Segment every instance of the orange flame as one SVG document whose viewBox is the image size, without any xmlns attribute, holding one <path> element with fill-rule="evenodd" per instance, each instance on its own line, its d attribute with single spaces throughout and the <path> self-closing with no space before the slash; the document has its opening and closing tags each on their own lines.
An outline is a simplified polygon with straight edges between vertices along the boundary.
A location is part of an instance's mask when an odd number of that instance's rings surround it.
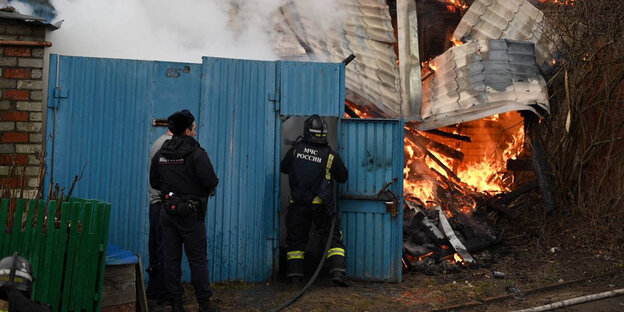
<svg viewBox="0 0 624 312">
<path fill-rule="evenodd" d="M 468 5 L 461 0 L 446 0 L 447 5 L 446 6 L 448 11 L 452 13 L 457 13 L 458 10 L 462 12 L 468 9 Z"/>
<path fill-rule="evenodd" d="M 575 5 L 575 0 L 539 0 L 540 3 L 551 3 L 561 5 Z"/>
<path fill-rule="evenodd" d="M 450 39 L 450 40 L 453 44 L 454 46 L 458 46 L 463 45 L 463 42 L 459 41 L 461 40 L 458 40 L 451 36 Z"/>
<path fill-rule="evenodd" d="M 405 143 L 406 154 L 410 157 L 406 160 L 404 187 L 405 194 L 419 199 L 430 208 L 440 201 L 437 195 L 437 190 L 445 184 L 440 182 L 442 178 L 433 173 L 433 169 L 447 179 L 453 181 L 446 171 L 450 169 L 459 179 L 458 183 L 464 188 L 473 192 L 486 193 L 498 193 L 510 190 L 511 181 L 505 174 L 508 159 L 515 159 L 522 152 L 524 145 L 524 128 L 522 124 L 522 119 L 518 113 L 513 112 L 500 115 L 495 115 L 470 124 L 474 143 L 463 143 L 455 149 L 463 152 L 467 159 L 474 150 L 483 151 L 481 158 L 471 158 L 460 161 L 429 150 L 428 152 L 439 160 L 447 169 L 442 168 L 436 161 L 422 153 L 418 155 L 414 151 L 419 148 L 406 138 Z M 474 207 L 474 201 L 465 203 L 466 207 L 455 207 L 469 213 Z M 435 140 L 440 139 L 425 133 L 418 133 Z M 489 135 L 489 141 L 479 137 Z M 430 172 L 411 172 L 413 170 Z M 410 127 L 405 131 L 412 131 Z M 500 131 L 491 130 L 501 128 Z M 492 135 L 493 131 L 497 134 Z"/>
</svg>

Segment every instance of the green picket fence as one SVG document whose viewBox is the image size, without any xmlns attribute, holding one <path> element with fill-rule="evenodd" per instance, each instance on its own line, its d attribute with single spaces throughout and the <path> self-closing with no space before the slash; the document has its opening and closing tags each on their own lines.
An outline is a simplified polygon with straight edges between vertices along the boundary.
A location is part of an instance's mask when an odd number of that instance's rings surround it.
<svg viewBox="0 0 624 312">
<path fill-rule="evenodd" d="M 61 203 L 61 209 L 57 210 L 58 202 L 49 201 L 46 214 L 46 201 L 16 199 L 2 199 L 0 206 L 0 258 L 11 255 L 16 251 L 31 262 L 35 277 L 32 296 L 33 301 L 50 304 L 53 312 L 62 311 L 100 311 L 108 234 L 111 205 L 100 201 L 74 198 Z"/>
</svg>

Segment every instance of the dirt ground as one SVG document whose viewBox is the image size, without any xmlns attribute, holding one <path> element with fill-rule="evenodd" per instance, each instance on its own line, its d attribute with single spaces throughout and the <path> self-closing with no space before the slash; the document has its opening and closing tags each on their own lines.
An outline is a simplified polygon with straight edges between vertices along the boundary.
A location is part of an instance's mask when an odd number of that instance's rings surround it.
<svg viewBox="0 0 624 312">
<path fill-rule="evenodd" d="M 588 227 L 574 220 L 567 225 L 555 216 L 542 223 L 532 220 L 510 222 L 498 220 L 503 237 L 501 242 L 482 251 L 472 253 L 479 264 L 473 267 L 451 266 L 451 270 L 424 273 L 404 270 L 402 283 L 381 283 L 351 280 L 348 288 L 332 287 L 327 274 L 322 274 L 303 296 L 283 311 L 484 311 L 512 311 L 534 307 L 572 298 L 624 288 L 624 253 L 620 250 L 624 243 L 620 240 L 607 244 L 604 239 L 592 237 L 592 231 L 582 231 Z M 212 301 L 224 311 L 273 311 L 298 293 L 303 285 L 296 286 L 277 278 L 268 282 L 256 283 L 234 282 L 213 284 L 214 296 Z M 559 311 L 624 311 L 624 295 L 563 308 Z M 192 312 L 197 309 L 190 285 L 186 285 L 187 306 Z M 504 278 L 493 278 L 493 271 L 504 272 Z"/>
<path fill-rule="evenodd" d="M 327 276 L 321 276 L 301 298 L 283 311 L 510 311 L 538 306 L 586 295 L 624 288 L 624 259 L 611 253 L 598 250 L 593 246 L 585 246 L 588 250 L 555 246 L 519 246 L 517 241 L 511 240 L 491 248 L 487 251 L 497 255 L 489 267 L 463 268 L 453 273 L 442 273 L 430 275 L 414 272 L 404 272 L 402 283 L 377 283 L 352 280 L 349 288 L 333 288 Z M 224 311 L 272 311 L 298 293 L 302 286 L 295 287 L 285 281 L 276 280 L 262 283 L 217 283 L 213 285 L 215 293 L 213 300 Z M 560 309 L 564 311 L 624 311 L 624 295 Z M 188 309 L 196 309 L 191 288 L 187 284 Z M 504 278 L 493 278 L 493 270 L 505 273 Z"/>
</svg>

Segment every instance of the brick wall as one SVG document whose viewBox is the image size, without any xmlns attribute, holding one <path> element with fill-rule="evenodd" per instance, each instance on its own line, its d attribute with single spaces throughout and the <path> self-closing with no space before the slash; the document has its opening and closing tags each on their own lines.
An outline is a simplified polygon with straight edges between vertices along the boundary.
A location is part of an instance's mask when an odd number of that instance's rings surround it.
<svg viewBox="0 0 624 312">
<path fill-rule="evenodd" d="M 471 142 L 465 142 L 443 137 L 428 135 L 428 137 L 464 153 L 464 164 L 480 163 L 485 159 L 490 159 L 494 151 L 500 151 L 507 147 L 506 142 L 510 142 L 510 135 L 514 135 L 523 125 L 523 120 L 518 112 L 511 112 L 500 115 L 497 120 L 482 119 L 466 122 L 461 124 L 457 127 L 453 126 L 441 129 L 451 133 L 458 130 L 460 134 L 471 137 Z"/>
<path fill-rule="evenodd" d="M 8 189 L 17 192 L 23 184 L 25 188 L 25 197 L 34 197 L 38 186 L 39 162 L 37 156 L 43 149 L 43 110 L 44 88 L 43 84 L 44 48 L 35 46 L 9 45 L 0 45 L 0 182 L 2 189 Z M 0 40 L 35 41 L 45 41 L 45 26 L 27 23 L 17 20 L 0 20 Z M 26 179 L 21 180 L 23 171 Z"/>
</svg>

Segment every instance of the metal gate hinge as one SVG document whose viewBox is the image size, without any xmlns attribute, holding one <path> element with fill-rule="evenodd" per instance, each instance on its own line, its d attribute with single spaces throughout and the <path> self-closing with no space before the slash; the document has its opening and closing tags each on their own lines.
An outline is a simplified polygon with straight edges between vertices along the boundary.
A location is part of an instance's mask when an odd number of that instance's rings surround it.
<svg viewBox="0 0 624 312">
<path fill-rule="evenodd" d="M 68 90 L 63 88 L 64 87 L 56 87 L 54 90 L 54 97 L 57 98 L 67 98 L 68 96 Z"/>
<path fill-rule="evenodd" d="M 268 95 L 268 100 L 274 102 L 274 107 L 275 111 L 279 111 L 280 109 L 280 93 L 279 91 L 277 92 L 269 92 Z"/>
</svg>

